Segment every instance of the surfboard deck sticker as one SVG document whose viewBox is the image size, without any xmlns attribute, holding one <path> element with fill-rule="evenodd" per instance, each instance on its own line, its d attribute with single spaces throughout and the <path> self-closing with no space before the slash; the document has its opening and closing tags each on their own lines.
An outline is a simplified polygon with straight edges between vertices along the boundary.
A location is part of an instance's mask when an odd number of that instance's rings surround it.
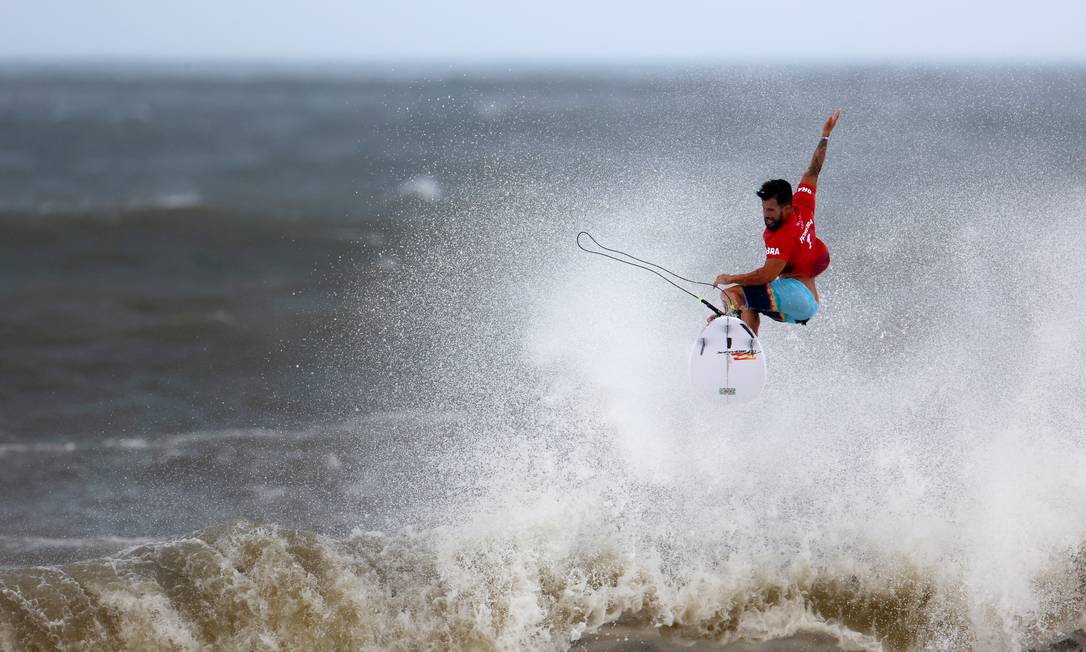
<svg viewBox="0 0 1086 652">
<path fill-rule="evenodd" d="M 740 319 L 733 317 L 720 317 L 707 324 L 695 340 L 690 359 L 690 378 L 695 394 L 716 402 L 731 403 L 743 403 L 754 399 L 761 394 L 766 384 L 767 372 L 765 354 L 757 337 Z"/>
</svg>

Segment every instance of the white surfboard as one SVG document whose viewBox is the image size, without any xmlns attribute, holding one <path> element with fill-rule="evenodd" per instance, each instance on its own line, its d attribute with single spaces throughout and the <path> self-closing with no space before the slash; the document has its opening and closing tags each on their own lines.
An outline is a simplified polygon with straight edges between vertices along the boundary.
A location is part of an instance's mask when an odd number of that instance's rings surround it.
<svg viewBox="0 0 1086 652">
<path fill-rule="evenodd" d="M 767 375 L 765 354 L 758 339 L 747 325 L 739 319 L 730 317 L 719 317 L 708 324 L 695 340 L 690 359 L 690 378 L 695 394 L 717 402 L 730 403 L 740 403 L 752 400 L 761 394 L 765 386 Z"/>
</svg>

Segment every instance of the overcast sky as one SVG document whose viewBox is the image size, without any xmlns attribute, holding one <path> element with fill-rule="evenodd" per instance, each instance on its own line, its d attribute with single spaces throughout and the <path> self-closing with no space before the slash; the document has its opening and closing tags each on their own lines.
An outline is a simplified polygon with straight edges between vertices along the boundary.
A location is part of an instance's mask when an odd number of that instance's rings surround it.
<svg viewBox="0 0 1086 652">
<path fill-rule="evenodd" d="M 1086 0 L 1008 2 L 837 0 L 805 2 L 797 0 L 735 1 L 537 0 L 522 3 L 512 0 L 186 0 L 167 2 L 160 0 L 6 0 L 0 3 L 0 58 L 9 59 L 331 60 L 495 61 L 670 60 L 986 60 L 1086 62 Z"/>
</svg>

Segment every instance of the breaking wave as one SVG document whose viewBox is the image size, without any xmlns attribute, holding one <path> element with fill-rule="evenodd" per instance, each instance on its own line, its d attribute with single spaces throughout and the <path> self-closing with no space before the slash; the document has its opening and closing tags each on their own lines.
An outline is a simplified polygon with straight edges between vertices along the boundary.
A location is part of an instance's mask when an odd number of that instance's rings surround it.
<svg viewBox="0 0 1086 652">
<path fill-rule="evenodd" d="M 387 534 L 358 532 L 341 539 L 238 521 L 170 541 L 132 547 L 112 557 L 58 567 L 24 569 L 0 574 L 0 638 L 6 649 L 198 649 L 493 649 L 561 650 L 586 642 L 616 623 L 661 633 L 664 641 L 778 639 L 799 634 L 819 634 L 844 649 L 904 648 L 931 641 L 966 618 L 959 596 L 942 591 L 928 569 L 852 562 L 827 565 L 803 554 L 757 565 L 722 547 L 715 558 L 678 558 L 674 541 L 647 542 L 635 533 L 594 529 L 588 523 L 509 528 L 474 526 L 456 533 L 443 528 Z M 938 647 L 971 647 L 976 640 L 938 640 Z"/>
</svg>

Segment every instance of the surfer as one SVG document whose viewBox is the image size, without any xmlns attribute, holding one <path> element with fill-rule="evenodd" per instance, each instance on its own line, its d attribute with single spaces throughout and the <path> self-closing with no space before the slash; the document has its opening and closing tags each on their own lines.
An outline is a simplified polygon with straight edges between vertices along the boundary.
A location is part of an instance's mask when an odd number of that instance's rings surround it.
<svg viewBox="0 0 1086 652">
<path fill-rule="evenodd" d="M 761 268 L 745 274 L 721 274 L 713 281 L 716 286 L 731 285 L 723 290 L 721 295 L 727 314 L 739 314 L 741 319 L 757 334 L 761 314 L 780 322 L 806 324 L 818 311 L 819 297 L 814 279 L 829 266 L 830 258 L 828 248 L 816 235 L 814 216 L 817 179 L 825 159 L 829 137 L 840 116 L 840 109 L 826 120 L 822 130 L 822 137 L 795 193 L 787 179 L 767 180 L 756 193 L 761 200 L 765 229 L 763 236 L 766 249 L 766 260 Z"/>
</svg>

